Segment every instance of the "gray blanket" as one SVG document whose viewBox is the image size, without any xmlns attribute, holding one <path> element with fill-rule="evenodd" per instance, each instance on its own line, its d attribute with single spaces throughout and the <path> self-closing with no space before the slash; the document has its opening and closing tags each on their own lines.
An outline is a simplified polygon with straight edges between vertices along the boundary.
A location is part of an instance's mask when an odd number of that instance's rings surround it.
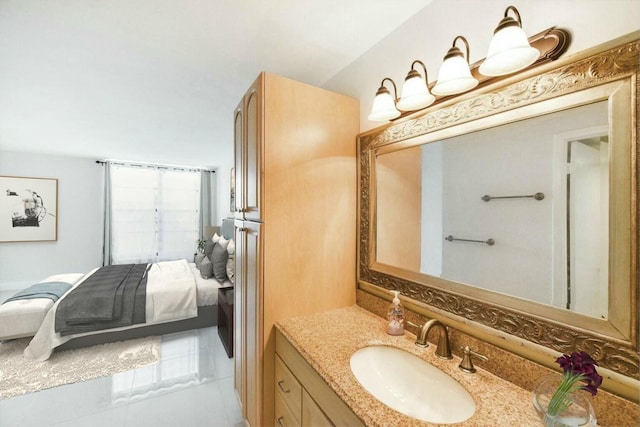
<svg viewBox="0 0 640 427">
<path fill-rule="evenodd" d="M 72 286 L 71 284 L 64 282 L 45 282 L 33 285 L 24 290 L 19 292 L 8 299 L 4 303 L 17 300 L 43 298 L 47 298 L 56 301 L 69 290 Z"/>
<path fill-rule="evenodd" d="M 59 332 L 62 336 L 80 333 L 133 325 L 146 322 L 146 287 L 148 264 L 108 265 L 99 269 L 69 293 L 58 305 L 55 317 L 55 331 Z"/>
</svg>

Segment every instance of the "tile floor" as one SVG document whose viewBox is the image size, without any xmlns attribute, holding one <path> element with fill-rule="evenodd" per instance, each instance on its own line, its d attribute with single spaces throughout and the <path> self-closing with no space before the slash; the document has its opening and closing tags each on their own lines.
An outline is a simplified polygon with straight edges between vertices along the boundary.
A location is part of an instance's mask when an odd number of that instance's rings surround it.
<svg viewBox="0 0 640 427">
<path fill-rule="evenodd" d="M 162 336 L 161 363 L 102 378 L 63 386 L 0 401 L 0 427 L 39 427 L 43 426 L 70 427 L 164 427 L 237 427 L 243 425 L 241 413 L 233 387 L 233 359 L 228 358 L 218 336 L 216 327 L 212 327 Z"/>
</svg>

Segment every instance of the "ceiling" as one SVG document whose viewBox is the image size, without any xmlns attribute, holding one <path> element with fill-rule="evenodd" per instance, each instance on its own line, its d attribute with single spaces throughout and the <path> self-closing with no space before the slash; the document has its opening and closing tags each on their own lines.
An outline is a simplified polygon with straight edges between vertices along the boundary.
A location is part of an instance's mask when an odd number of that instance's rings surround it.
<svg viewBox="0 0 640 427">
<path fill-rule="evenodd" d="M 217 0 L 0 0 L 0 150 L 19 151 L 188 165 L 216 167 L 232 158 L 232 113 L 245 90 L 261 71 L 268 71 L 320 86 L 429 3 L 431 0 Z"/>
</svg>

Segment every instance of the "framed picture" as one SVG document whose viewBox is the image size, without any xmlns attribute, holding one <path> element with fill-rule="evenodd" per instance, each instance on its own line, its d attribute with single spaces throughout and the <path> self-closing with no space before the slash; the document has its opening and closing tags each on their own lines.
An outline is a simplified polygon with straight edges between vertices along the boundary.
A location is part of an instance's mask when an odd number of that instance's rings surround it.
<svg viewBox="0 0 640 427">
<path fill-rule="evenodd" d="M 53 241 L 57 241 L 57 179 L 4 176 L 0 176 L 0 242 Z"/>
</svg>

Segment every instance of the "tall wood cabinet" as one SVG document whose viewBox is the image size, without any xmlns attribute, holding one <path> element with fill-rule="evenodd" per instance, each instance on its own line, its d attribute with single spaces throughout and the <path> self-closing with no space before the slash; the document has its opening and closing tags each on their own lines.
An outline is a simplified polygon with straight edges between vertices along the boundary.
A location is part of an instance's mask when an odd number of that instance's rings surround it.
<svg viewBox="0 0 640 427">
<path fill-rule="evenodd" d="M 356 136 L 359 131 L 359 103 L 355 99 L 268 73 L 261 73 L 242 99 L 234 114 L 236 200 L 235 213 L 236 267 L 234 336 L 235 354 L 235 386 L 246 422 L 253 427 L 274 425 L 275 321 L 281 319 L 355 304 L 356 256 Z"/>
</svg>

